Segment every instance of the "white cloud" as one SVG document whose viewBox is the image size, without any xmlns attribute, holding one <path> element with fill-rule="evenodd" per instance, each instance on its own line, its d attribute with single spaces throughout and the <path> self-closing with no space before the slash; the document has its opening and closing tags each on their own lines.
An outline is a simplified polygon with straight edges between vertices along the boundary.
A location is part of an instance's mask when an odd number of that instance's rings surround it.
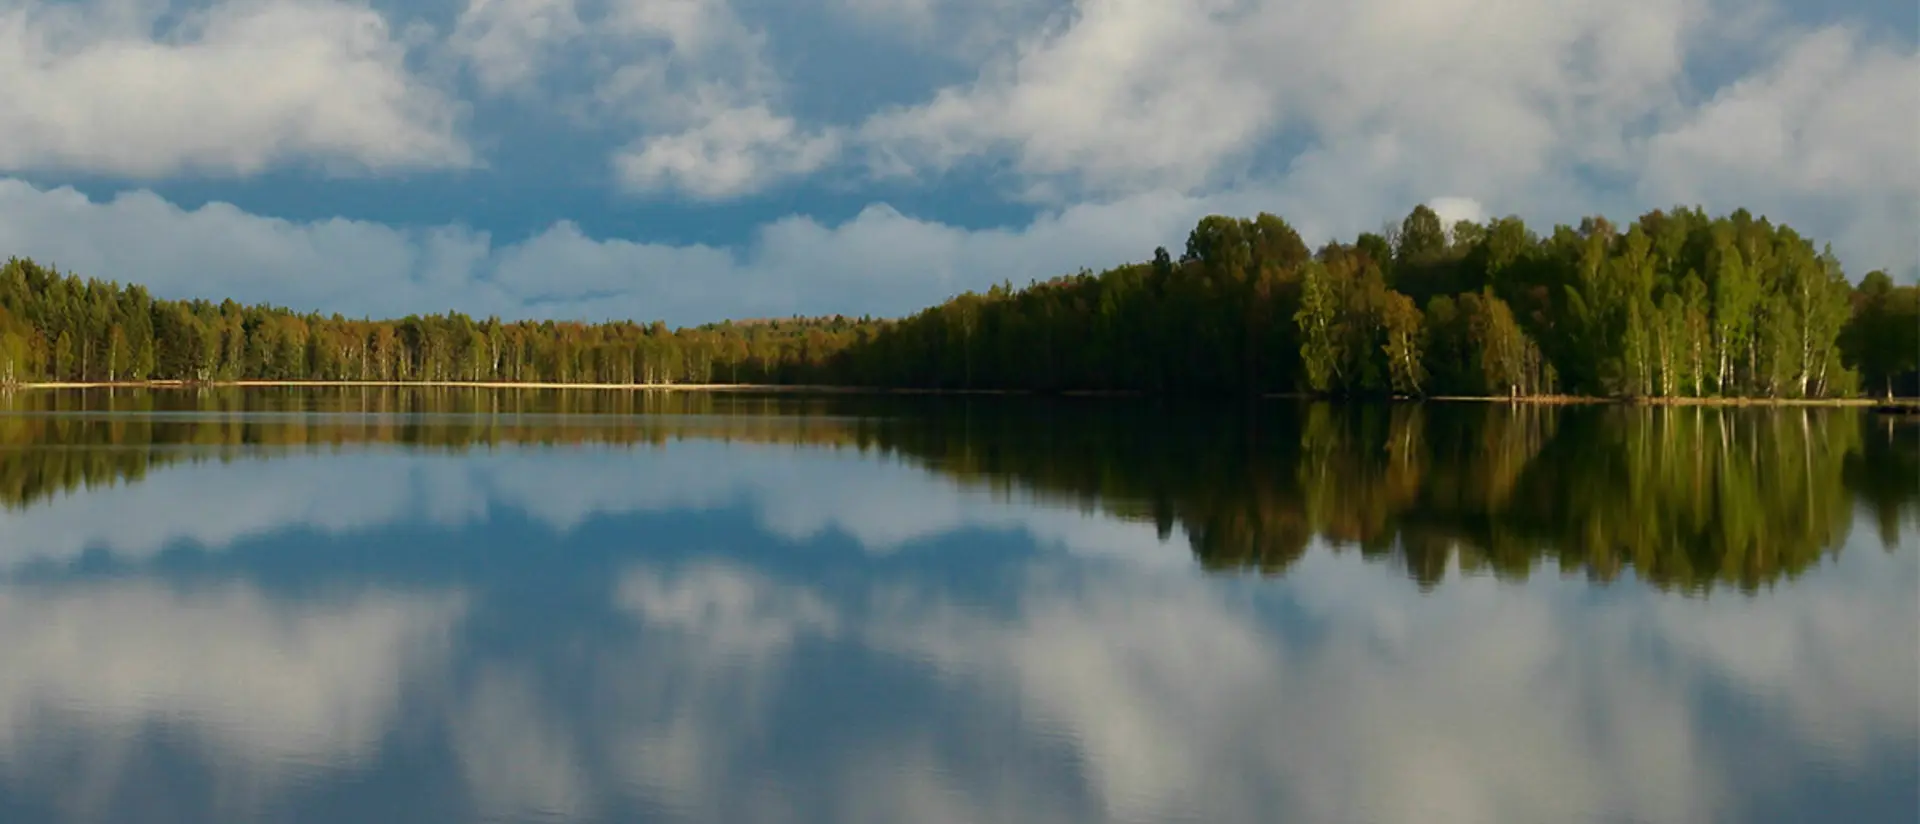
<svg viewBox="0 0 1920 824">
<path fill-rule="evenodd" d="M 1775 61 L 1750 76 L 1717 92 L 1711 100 L 1647 140 L 1645 173 L 1639 185 L 1642 197 L 1705 203 L 1727 210 L 1741 206 L 1814 232 L 1854 260 L 1861 275 L 1868 267 L 1911 272 L 1920 262 L 1913 229 L 1920 223 L 1920 51 L 1870 40 L 1854 28 L 1835 26 L 1790 41 Z"/>
<path fill-rule="evenodd" d="M 270 300 L 313 308 L 324 306 L 341 312 L 386 314 L 410 305 L 448 307 L 458 294 L 467 294 L 465 305 L 499 307 L 509 301 L 484 283 L 475 283 L 472 262 L 487 255 L 488 236 L 456 227 L 422 231 L 401 230 L 371 223 L 339 219 L 299 223 L 252 215 L 218 202 L 188 212 L 142 189 L 125 193 L 99 204 L 70 189 L 41 190 L 17 180 L 0 179 L 0 248 L 92 276 L 145 284 L 160 296 L 232 298 L 250 302 Z"/>
<path fill-rule="evenodd" d="M 653 131 L 685 128 L 735 107 L 771 103 L 781 90 L 781 79 L 767 60 L 767 36 L 744 23 L 730 0 L 612 0 L 595 8 L 601 13 L 588 19 L 586 35 L 567 45 L 577 60 L 592 65 L 588 107 L 592 116 Z"/>
<path fill-rule="evenodd" d="M 1920 220 L 1920 127 L 1911 116 L 1917 52 L 1843 27 L 1762 30 L 1716 0 L 1632 0 L 1628 3 L 1368 0 L 1332 6 L 1287 0 L 1183 5 L 1130 0 L 1083 0 L 1069 8 L 1037 0 L 998 0 L 1020 24 L 989 24 L 982 66 L 971 79 L 849 127 L 807 121 L 789 99 L 805 79 L 778 75 L 771 47 L 791 33 L 761 25 L 728 0 L 472 0 L 450 37 L 483 88 L 554 100 L 620 136 L 607 161 L 614 185 L 658 196 L 726 201 L 831 170 L 851 158 L 910 172 L 973 170 L 975 162 L 1011 161 L 1018 193 L 1059 200 L 1029 222 L 974 230 L 903 215 L 880 203 L 837 225 L 800 214 L 761 225 L 734 249 L 591 237 L 564 221 L 530 238 L 499 239 L 459 226 L 402 229 L 348 220 L 288 223 L 218 205 L 185 212 L 141 191 L 103 203 L 0 179 L 0 250 L 53 260 L 86 274 L 149 283 L 162 295 L 233 297 L 350 314 L 399 315 L 448 309 L 516 317 L 667 319 L 674 323 L 795 313 L 902 314 L 969 288 L 1145 259 L 1156 244 L 1175 247 L 1201 214 L 1283 213 L 1314 243 L 1376 228 L 1418 202 L 1480 204 L 1483 214 L 1519 214 L 1540 227 L 1601 211 L 1618 219 L 1685 200 L 1719 212 L 1745 205 L 1835 244 L 1851 273 L 1920 266 L 1909 228 Z M 199 114 L 184 133 L 233 169 L 313 149 Z M 22 10 L 2 19 L 75 55 L 106 42 L 94 29 L 133 33 L 154 16 L 130 4 L 132 24 Z M 834 7 L 884 33 L 930 19 L 938 30 L 973 13 L 948 0 L 843 0 Z M 360 20 L 385 43 L 379 16 L 363 9 L 276 1 L 262 6 L 218 5 L 216 20 L 303 13 L 318 21 Z M 121 140 L 117 122 L 76 142 L 40 140 L 33 129 L 0 130 L 0 158 L 9 139 L 81 151 L 150 153 L 167 141 Z M 1687 65 L 1726 52 L 1756 67 L 1725 88 L 1696 88 Z M 327 118 L 314 128 L 346 129 L 355 119 Z M 153 47 L 167 52 L 202 48 L 190 40 Z M 227 149 L 259 137 L 254 155 Z M 592 88 L 558 88 L 584 73 Z"/>
<path fill-rule="evenodd" d="M 1485 207 L 1471 198 L 1441 197 L 1429 201 L 1427 205 L 1438 215 L 1443 226 L 1449 229 L 1462 220 L 1483 224 L 1488 218 Z"/>
<path fill-rule="evenodd" d="M 271 802 L 291 770 L 378 765 L 386 742 L 445 742 L 482 818 L 618 816 L 635 807 L 709 820 L 953 821 L 1020 820 L 1406 821 L 1727 820 L 1815 773 L 1844 783 L 1882 770 L 1920 741 L 1920 600 L 1913 589 L 1920 563 L 1910 541 L 1890 554 L 1859 529 L 1838 559 L 1760 595 L 1687 599 L 1624 580 L 1601 591 L 1580 579 L 1535 574 L 1524 586 L 1451 572 L 1444 587 L 1423 594 L 1393 568 L 1315 549 L 1278 581 L 1200 576 L 1177 545 L 1160 547 L 1189 574 L 1039 554 L 972 585 L 902 564 L 800 582 L 727 547 L 673 566 L 640 557 L 609 575 L 605 604 L 556 613 L 557 631 L 448 635 L 467 607 L 466 598 L 386 594 L 286 603 L 243 585 L 180 591 L 137 584 L 0 584 L 0 625 L 21 628 L 0 655 L 0 774 L 32 787 L 67 786 L 42 774 L 49 721 L 84 725 L 71 752 L 107 765 L 98 798 L 152 755 L 129 742 L 142 725 L 163 718 L 214 751 L 214 762 Z M 0 547 L 50 548 L 47 536 L 122 553 L 127 547 L 86 533 L 139 524 L 130 546 L 162 545 L 214 518 L 181 500 L 221 499 L 265 522 L 310 524 L 338 534 L 414 517 L 458 525 L 505 504 L 559 530 L 579 525 L 588 513 L 749 503 L 764 529 L 796 538 L 838 529 L 875 550 L 969 526 L 1009 526 L 1077 551 L 1125 546 L 1153 529 L 1016 501 L 994 501 L 912 468 L 829 451 L 672 440 L 639 454 L 560 448 L 445 455 L 374 453 L 207 465 L 233 483 L 182 468 L 1 516 Z M 33 528 L 37 515 L 64 506 L 68 516 Z M 362 490 L 328 494 L 348 474 Z"/>
<path fill-rule="evenodd" d="M 804 588 L 783 584 L 746 567 L 716 562 L 702 562 L 668 573 L 637 566 L 622 575 L 614 595 L 616 606 L 654 628 L 697 634 L 711 651 L 726 655 L 767 656 L 781 653 L 804 635 L 832 635 L 838 632 L 840 620 L 835 610 L 816 594 Z"/>
<path fill-rule="evenodd" d="M 984 152 L 1012 149 L 1024 172 L 1041 175 L 1077 173 L 1106 190 L 1198 185 L 1206 182 L 1226 155 L 1247 149 L 1276 117 L 1263 82 L 1232 67 L 1245 56 L 1210 40 L 1231 29 L 1239 20 L 1224 3 L 1171 4 L 1138 0 L 1081 3 L 1070 24 L 1030 36 L 1019 45 L 1017 54 L 988 66 L 974 86 L 944 89 L 923 105 L 878 115 L 865 126 L 866 136 L 887 155 L 904 155 L 941 169 Z"/>
<path fill-rule="evenodd" d="M 539 685 L 533 674 L 510 664 L 497 664 L 480 668 L 448 708 L 450 747 L 473 794 L 473 802 L 487 820 L 592 820 L 595 805 L 582 755 L 574 750 L 571 738 L 544 710 L 539 700 Z"/>
<path fill-rule="evenodd" d="M 699 125 L 678 134 L 645 138 L 614 156 L 614 165 L 623 183 L 640 190 L 676 190 L 701 199 L 721 199 L 758 191 L 778 179 L 811 173 L 825 165 L 839 149 L 837 134 L 801 134 L 792 118 L 773 114 L 764 104 L 722 110 L 704 119 Z"/>
<path fill-rule="evenodd" d="M 1045 502 L 1028 493 L 997 492 L 988 484 L 963 485 L 908 463 L 883 463 L 816 456 L 801 460 L 756 460 L 753 469 L 742 474 L 754 488 L 762 526 L 772 533 L 800 542 L 834 531 L 850 534 L 870 554 L 895 553 L 916 542 L 971 529 L 1015 531 L 1046 548 L 1060 549 L 1080 557 L 1122 560 L 1137 567 L 1184 571 L 1192 566 L 1183 529 L 1161 541 L 1152 523 L 1123 520 L 1108 514 Z"/>
<path fill-rule="evenodd" d="M 1005 159 L 1020 173 L 1011 192 L 1052 201 L 1166 190 L 1198 195 L 1228 189 L 1266 193 L 1266 206 L 1345 234 L 1368 229 L 1438 195 L 1461 197 L 1544 224 L 1602 212 L 1623 219 L 1682 200 L 1722 211 L 1753 204 L 1813 235 L 1832 239 L 1854 268 L 1910 268 L 1920 256 L 1902 229 L 1920 219 L 1920 182 L 1914 173 L 1916 52 L 1910 43 L 1869 42 L 1849 28 L 1756 27 L 1754 9 L 1714 0 L 1633 0 L 1627 3 L 1373 0 L 1329 5 L 1290 0 L 1173 5 L 1135 0 L 1080 0 L 1070 13 L 999 51 L 971 81 L 941 89 L 919 104 L 877 112 L 859 130 L 872 167 L 881 173 L 970 171 L 978 161 Z M 1691 61 L 1759 67 L 1724 89 L 1697 89 Z"/>
<path fill-rule="evenodd" d="M 1429 595 L 1411 595 L 1406 580 L 1351 558 L 1317 551 L 1250 600 L 1285 602 L 1312 631 L 1277 632 L 1239 591 L 1178 578 L 1138 579 L 1124 569 L 1091 585 L 1063 587 L 1037 573 L 1011 617 L 907 587 L 867 623 L 874 645 L 932 665 L 952 695 L 983 696 L 986 718 L 1016 712 L 1035 737 L 1070 743 L 1093 807 L 1112 820 L 1157 820 L 1200 812 L 1208 820 L 1527 821 L 1589 817 L 1610 820 L 1706 821 L 1727 818 L 1755 803 L 1755 789 L 1804 779 L 1808 756 L 1840 776 L 1874 768 L 1874 754 L 1905 751 L 1916 739 L 1914 555 L 1887 556 L 1860 542 L 1843 559 L 1852 575 L 1825 569 L 1759 599 L 1688 600 L 1638 588 L 1588 599 L 1586 582 L 1538 576 L 1524 587 L 1459 576 Z M 959 758 L 932 756 L 903 770 L 956 777 L 969 796 L 997 796 L 1010 776 L 974 772 Z M 1738 690 L 1748 722 L 1709 696 L 1713 687 Z M 1734 743 L 1728 724 L 1764 743 L 1751 750 Z M 1018 710 L 1004 709 L 984 696 L 1017 696 Z M 1005 751 L 1016 744 L 997 737 L 987 751 Z M 994 725 L 980 725 L 967 735 L 987 739 Z M 948 704 L 943 712 L 965 715 L 973 706 Z M 942 752 L 967 752 L 969 746 L 946 742 Z"/>
<path fill-rule="evenodd" d="M 1029 498 L 996 496 L 907 464 L 872 465 L 859 456 L 823 448 L 737 445 L 691 438 L 637 451 L 554 450 L 508 447 L 458 458 L 380 448 L 348 455 L 290 455 L 167 466 L 134 483 L 61 494 L 0 515 L 0 573 L 38 562 L 67 564 L 90 550 L 105 550 L 124 563 L 137 564 L 171 546 L 192 545 L 217 552 L 246 539 L 296 528 L 344 536 L 420 520 L 449 529 L 484 522 L 501 509 L 524 513 L 558 533 L 571 532 L 593 517 L 682 509 L 705 510 L 739 502 L 754 511 L 760 529 L 800 543 L 830 532 L 846 533 L 874 554 L 897 552 L 909 544 L 968 529 L 1002 529 L 1022 533 L 1049 549 L 1180 571 L 1190 564 L 1183 535 L 1162 543 L 1153 525 L 1038 504 Z M 668 584 L 700 595 L 682 608 L 734 609 L 746 604 L 708 577 L 693 576 L 664 582 L 629 581 L 622 591 L 624 602 L 655 622 L 675 616 L 656 596 Z M 200 499 L 228 502 L 213 512 L 191 504 Z"/>
<path fill-rule="evenodd" d="M 1524 587 L 1457 575 L 1436 592 L 1420 593 L 1391 569 L 1316 550 L 1283 579 L 1254 586 L 1196 576 L 1139 575 L 1136 567 L 1073 568 L 1044 557 L 1010 573 L 1011 602 L 961 596 L 936 580 L 861 579 L 865 586 L 808 587 L 735 560 L 626 567 L 609 588 L 612 605 L 632 620 L 631 631 L 570 633 L 563 656 L 511 645 L 478 646 L 452 679 L 416 666 L 384 680 L 445 686 L 430 695 L 475 804 L 490 817 L 584 816 L 663 808 L 702 818 L 847 821 L 1150 820 L 1194 815 L 1208 820 L 1525 821 L 1579 817 L 1686 822 L 1733 818 L 1816 771 L 1840 781 L 1885 769 L 1884 756 L 1911 748 L 1916 735 L 1914 555 L 1855 544 L 1840 562 L 1757 598 L 1690 600 L 1625 583 L 1597 595 L 1585 581 L 1538 576 Z M 302 755 L 349 766 L 370 761 L 365 749 L 313 749 L 308 721 L 281 721 L 243 751 Z M 886 698 L 860 704 L 856 722 L 822 724 L 818 708 L 878 682 Z M 50 645 L 34 642 L 10 672 L 39 672 Z M 376 725 L 346 738 L 365 739 L 401 716 L 389 710 L 366 714 Z M 321 705 L 345 704 L 353 686 L 321 679 L 312 689 L 343 693 Z M 772 743 L 799 735 L 810 746 L 799 759 Z M 259 665 L 187 658 L 204 672 Z M 238 701 L 215 718 L 246 719 L 259 708 Z M 273 620 L 233 613 L 231 626 L 274 627 Z M 82 703 L 115 701 L 83 684 Z M 415 632 L 430 638 L 436 622 L 414 619 Z M 822 655 L 794 655 L 803 639 Z M 193 630 L 162 620 L 163 634 Z"/>
<path fill-rule="evenodd" d="M 640 134 L 610 158 L 617 181 L 633 191 L 678 194 L 701 200 L 731 199 L 759 192 L 790 177 L 811 174 L 826 165 L 839 152 L 839 137 L 832 130 L 803 126 L 779 111 L 786 85 L 767 59 L 768 36 L 745 24 L 729 0 L 618 0 L 611 5 L 606 21 L 611 53 L 629 55 L 597 88 L 599 103 L 617 118 L 639 124 Z"/>
<path fill-rule="evenodd" d="M 468 61 L 481 88 L 492 93 L 528 89 L 545 69 L 555 47 L 586 32 L 573 0 L 472 0 L 457 20 L 448 44 L 451 51 Z"/>
<path fill-rule="evenodd" d="M 1912 151 L 1919 124 L 1899 102 L 1920 103 L 1912 82 L 1920 78 L 1920 53 L 1900 53 L 1887 44 L 1870 41 L 1851 28 L 1835 25 L 1794 40 L 1771 65 L 1715 93 L 1713 98 L 1649 141 L 1658 167 L 1647 181 L 1688 196 L 1699 196 L 1704 189 L 1737 182 L 1708 178 L 1733 171 L 1768 171 L 1771 183 L 1784 184 L 1794 191 L 1818 193 L 1834 187 L 1912 189 L 1920 175 L 1920 156 Z"/>
<path fill-rule="evenodd" d="M 407 48 L 394 38 L 384 18 L 364 6 L 328 0 L 232 0 L 186 13 L 178 24 L 155 36 L 162 5 L 97 2 L 55 5 L 11 0 L 0 2 L 0 170 L 53 169 L 147 178 L 191 172 L 245 176 L 273 166 L 311 160 L 339 173 L 469 166 L 474 158 L 455 130 L 459 107 L 406 69 Z"/>
<path fill-rule="evenodd" d="M 574 0 L 469 0 L 450 43 L 451 51 L 466 61 L 484 92 L 520 94 L 524 104 L 536 88 L 552 93 L 563 110 L 588 123 L 611 123 L 639 134 L 609 158 L 616 182 L 633 191 L 721 201 L 756 193 L 782 180 L 820 170 L 839 152 L 839 136 L 831 130 L 805 127 L 778 110 L 784 84 L 767 60 L 767 36 L 744 23 L 728 0 L 621 0 L 583 7 Z M 589 65 L 594 76 L 588 89 L 554 87 L 547 77 L 563 54 L 576 66 Z"/>
<path fill-rule="evenodd" d="M 511 656 L 487 663 L 450 714 L 455 749 L 486 818 L 582 818 L 583 812 L 636 803 L 651 809 L 715 811 L 768 801 L 783 776 L 745 776 L 730 769 L 764 751 L 756 736 L 773 727 L 788 659 L 795 642 L 836 634 L 838 618 L 817 593 L 726 561 L 698 563 L 675 571 L 637 564 L 619 574 L 612 603 L 632 621 L 621 635 L 584 637 L 576 677 L 596 696 L 590 714 L 555 698 L 537 672 Z M 714 820 L 796 820 L 800 817 L 776 803 L 753 813 L 696 815 Z"/>
<path fill-rule="evenodd" d="M 137 764 L 130 756 L 143 733 L 163 724 L 207 759 L 224 803 L 252 802 L 284 790 L 305 771 L 361 768 L 374 757 L 399 714 L 403 691 L 413 679 L 442 670 L 450 647 L 448 632 L 464 613 L 465 599 L 446 593 L 363 593 L 305 603 L 284 603 L 247 585 L 218 585 L 182 592 L 137 582 L 48 588 L 0 586 L 0 623 L 8 628 L 9 641 L 0 651 L 0 774 L 24 789 L 58 788 L 86 805 L 116 804 Z"/>
<path fill-rule="evenodd" d="M 441 491 L 443 502 L 452 496 L 443 477 L 430 482 L 420 476 L 423 467 L 399 456 L 372 454 L 339 461 L 295 461 L 285 465 L 263 460 L 171 466 L 149 481 L 81 490 L 38 501 L 29 508 L 0 515 L 0 570 L 42 561 L 65 564 L 93 547 L 106 548 L 125 562 L 146 560 L 171 545 L 187 542 L 221 548 L 244 538 L 298 525 L 334 534 L 401 519 L 418 500 L 415 484 Z M 212 499 L 225 501 L 219 508 L 196 509 L 189 502 Z"/>
<path fill-rule="evenodd" d="M 762 226 L 754 242 L 739 250 L 593 239 L 566 222 L 517 243 L 495 244 L 489 235 L 457 226 L 407 230 L 342 219 L 299 223 L 252 215 L 218 202 L 188 212 L 142 190 L 97 203 L 69 189 L 46 190 L 0 177 L 0 249 L 91 276 L 145 284 L 158 296 L 225 298 L 380 317 L 457 309 L 479 316 L 559 318 L 663 318 L 676 325 L 739 317 L 845 313 L 898 314 L 1006 279 L 1016 282 L 1147 258 L 1158 242 L 1176 247 L 1196 218 L 1215 209 L 1250 213 L 1262 200 L 1237 194 L 1207 200 L 1157 194 L 1064 209 L 1016 229 L 973 231 L 905 216 L 887 207 L 874 207 L 837 226 L 797 216 Z"/>
<path fill-rule="evenodd" d="M 975 66 L 1018 41 L 1033 28 L 1070 8 L 1070 0 L 829 0 L 829 8 L 856 27 L 893 43 L 910 44 L 921 57 L 941 57 Z"/>
<path fill-rule="evenodd" d="M 611 0 L 608 18 L 618 31 L 629 35 L 662 38 L 678 53 L 694 57 L 740 49 L 760 38 L 744 26 L 729 0 Z"/>
</svg>

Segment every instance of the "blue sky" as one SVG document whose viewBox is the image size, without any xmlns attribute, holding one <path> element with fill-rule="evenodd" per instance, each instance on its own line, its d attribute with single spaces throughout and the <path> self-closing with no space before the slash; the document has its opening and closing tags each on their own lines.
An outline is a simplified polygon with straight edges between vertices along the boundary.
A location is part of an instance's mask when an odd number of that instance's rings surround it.
<svg viewBox="0 0 1920 824">
<path fill-rule="evenodd" d="M 1622 218 L 1675 203 L 1754 208 L 1835 245 L 1853 276 L 1880 267 L 1914 278 L 1920 217 L 1920 12 L 1905 0 L 1620 0 L 1361 0 L 1337 3 L 1294 0 L 386 0 L 0 0 L 0 254 L 27 255 L 95 276 L 146 283 L 163 296 L 228 297 L 359 316 L 446 310 L 517 317 L 665 319 L 671 323 L 798 313 L 899 314 L 967 289 L 1144 259 L 1157 244 L 1176 248 L 1201 214 L 1280 212 L 1315 242 L 1377 228 L 1424 201 L 1466 218 L 1515 213 L 1542 227 L 1596 212 Z"/>
</svg>

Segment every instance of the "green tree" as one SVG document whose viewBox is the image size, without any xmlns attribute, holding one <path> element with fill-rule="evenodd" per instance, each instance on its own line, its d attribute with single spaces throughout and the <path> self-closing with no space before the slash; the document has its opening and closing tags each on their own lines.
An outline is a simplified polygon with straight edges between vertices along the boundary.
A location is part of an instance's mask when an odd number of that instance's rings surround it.
<svg viewBox="0 0 1920 824">
<path fill-rule="evenodd" d="M 73 337 L 69 331 L 61 330 L 55 340 L 54 355 L 54 378 L 64 381 L 77 379 L 78 364 Z"/>
<path fill-rule="evenodd" d="M 1383 323 L 1387 340 L 1384 349 L 1388 361 L 1392 390 L 1399 394 L 1417 395 L 1423 392 L 1424 361 L 1421 349 L 1424 337 L 1422 315 L 1408 296 L 1396 292 L 1387 295 L 1383 312 Z"/>
<path fill-rule="evenodd" d="M 1415 207 L 1403 221 L 1398 234 L 1395 261 L 1399 265 L 1428 262 L 1444 253 L 1449 245 L 1442 221 L 1436 212 L 1424 203 Z"/>
<path fill-rule="evenodd" d="M 120 379 L 123 370 L 130 364 L 131 358 L 130 347 L 122 327 L 117 324 L 110 328 L 107 355 L 107 372 L 109 381 L 116 381 Z"/>
<path fill-rule="evenodd" d="M 1301 301 L 1294 318 L 1301 332 L 1301 361 L 1303 365 L 1305 389 L 1315 392 L 1330 392 L 1341 379 L 1339 365 L 1342 358 L 1339 343 L 1340 333 L 1336 325 L 1339 302 L 1339 296 L 1325 265 L 1316 261 L 1303 267 Z"/>
</svg>

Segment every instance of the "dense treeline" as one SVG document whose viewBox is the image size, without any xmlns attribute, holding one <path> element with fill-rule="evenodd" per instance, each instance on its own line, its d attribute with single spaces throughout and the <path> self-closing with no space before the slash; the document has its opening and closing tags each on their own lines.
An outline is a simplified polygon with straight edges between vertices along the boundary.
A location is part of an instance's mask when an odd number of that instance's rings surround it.
<svg viewBox="0 0 1920 824">
<path fill-rule="evenodd" d="M 270 306 L 154 299 L 144 288 L 64 275 L 28 260 L 13 259 L 0 269 L 0 383 L 170 380 L 196 382 L 244 380 L 477 381 L 636 384 L 736 382 L 791 382 L 792 365 L 824 360 L 830 345 L 845 346 L 857 324 L 844 319 L 733 324 L 669 331 L 664 324 L 478 321 L 458 313 L 380 321 L 296 313 Z"/>
<path fill-rule="evenodd" d="M 1267 403 L 1256 407 L 1003 399 L 809 398 L 615 392 L 388 388 L 380 389 L 15 394 L 0 409 L 69 412 L 61 415 L 0 415 L 0 503 L 21 507 L 71 488 L 134 479 L 177 461 L 373 443 L 448 451 L 505 444 L 596 443 L 644 447 L 689 437 L 876 451 L 961 481 L 1154 523 L 1166 539 L 1180 532 L 1197 561 L 1210 570 L 1282 574 L 1315 546 L 1401 565 L 1424 587 L 1461 572 L 1520 579 L 1549 568 L 1608 582 L 1628 573 L 1663 588 L 1701 592 L 1724 586 L 1751 592 L 1812 568 L 1843 546 L 1861 511 L 1889 550 L 1911 539 L 1920 522 L 1920 425 L 1911 418 L 1840 409 L 1627 408 L 1583 406 Z"/>
<path fill-rule="evenodd" d="M 1920 286 L 1897 286 L 1880 271 L 1851 286 L 1834 257 L 1791 229 L 1741 211 L 1715 219 L 1698 210 L 1655 211 L 1622 230 L 1597 217 L 1538 236 L 1516 217 L 1445 227 L 1436 212 L 1421 205 L 1395 229 L 1312 251 L 1281 217 L 1206 217 L 1194 228 L 1179 259 L 1161 248 L 1151 262 L 963 295 L 902 320 L 832 318 L 730 323 L 669 330 L 664 324 L 479 321 L 457 313 L 383 321 L 357 320 L 226 302 L 156 300 L 140 287 L 86 280 L 18 259 L 0 269 L 0 381 L 259 380 L 493 381 L 626 384 L 703 383 L 810 383 L 943 389 L 1090 390 L 1201 393 L 1306 392 L 1339 395 L 1530 395 L 1826 397 L 1860 394 L 1920 394 Z"/>
<path fill-rule="evenodd" d="M 1920 393 L 1920 287 L 1897 287 L 1880 271 L 1851 287 L 1833 257 L 1796 233 L 1741 212 L 1715 220 L 1696 210 L 1649 213 L 1623 232 L 1597 217 L 1539 238 L 1515 217 L 1443 228 L 1437 214 L 1423 205 L 1390 234 L 1370 234 L 1311 253 L 1286 221 L 1268 214 L 1247 221 L 1215 216 L 1200 221 L 1178 261 L 1160 249 L 1152 262 L 1055 280 L 1017 292 L 1003 288 L 960 297 L 881 330 L 875 345 L 854 348 L 835 361 L 839 371 L 864 383 L 942 387 L 1366 394 L 1828 397 L 1855 394 L 1863 383 L 1877 393 Z"/>
</svg>

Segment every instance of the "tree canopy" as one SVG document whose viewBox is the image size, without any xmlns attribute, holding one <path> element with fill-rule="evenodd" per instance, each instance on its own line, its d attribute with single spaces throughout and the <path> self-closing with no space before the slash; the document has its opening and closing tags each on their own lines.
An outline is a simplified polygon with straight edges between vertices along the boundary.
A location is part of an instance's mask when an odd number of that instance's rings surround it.
<svg viewBox="0 0 1920 824">
<path fill-rule="evenodd" d="M 1392 230 L 1310 250 L 1290 224 L 1271 213 L 1244 220 L 1214 214 L 1199 221 L 1178 258 L 1158 248 L 1149 262 L 961 295 L 902 319 L 828 317 L 729 322 L 669 330 L 663 323 L 477 320 L 456 312 L 387 320 L 353 319 L 224 301 L 156 299 L 142 287 L 85 279 L 17 258 L 0 267 L 0 384 L 42 381 L 242 380 L 477 381 L 637 384 L 700 383 L 827 384 L 945 389 L 1233 394 L 1300 392 L 1347 396 L 1576 394 L 1623 397 L 1816 397 L 1920 393 L 1920 291 L 1876 271 L 1852 286 L 1829 249 L 1744 210 L 1714 218 L 1695 208 L 1650 212 L 1623 229 L 1598 216 L 1538 234 L 1516 216 L 1446 227 L 1434 210 L 1421 205 Z"/>
</svg>

